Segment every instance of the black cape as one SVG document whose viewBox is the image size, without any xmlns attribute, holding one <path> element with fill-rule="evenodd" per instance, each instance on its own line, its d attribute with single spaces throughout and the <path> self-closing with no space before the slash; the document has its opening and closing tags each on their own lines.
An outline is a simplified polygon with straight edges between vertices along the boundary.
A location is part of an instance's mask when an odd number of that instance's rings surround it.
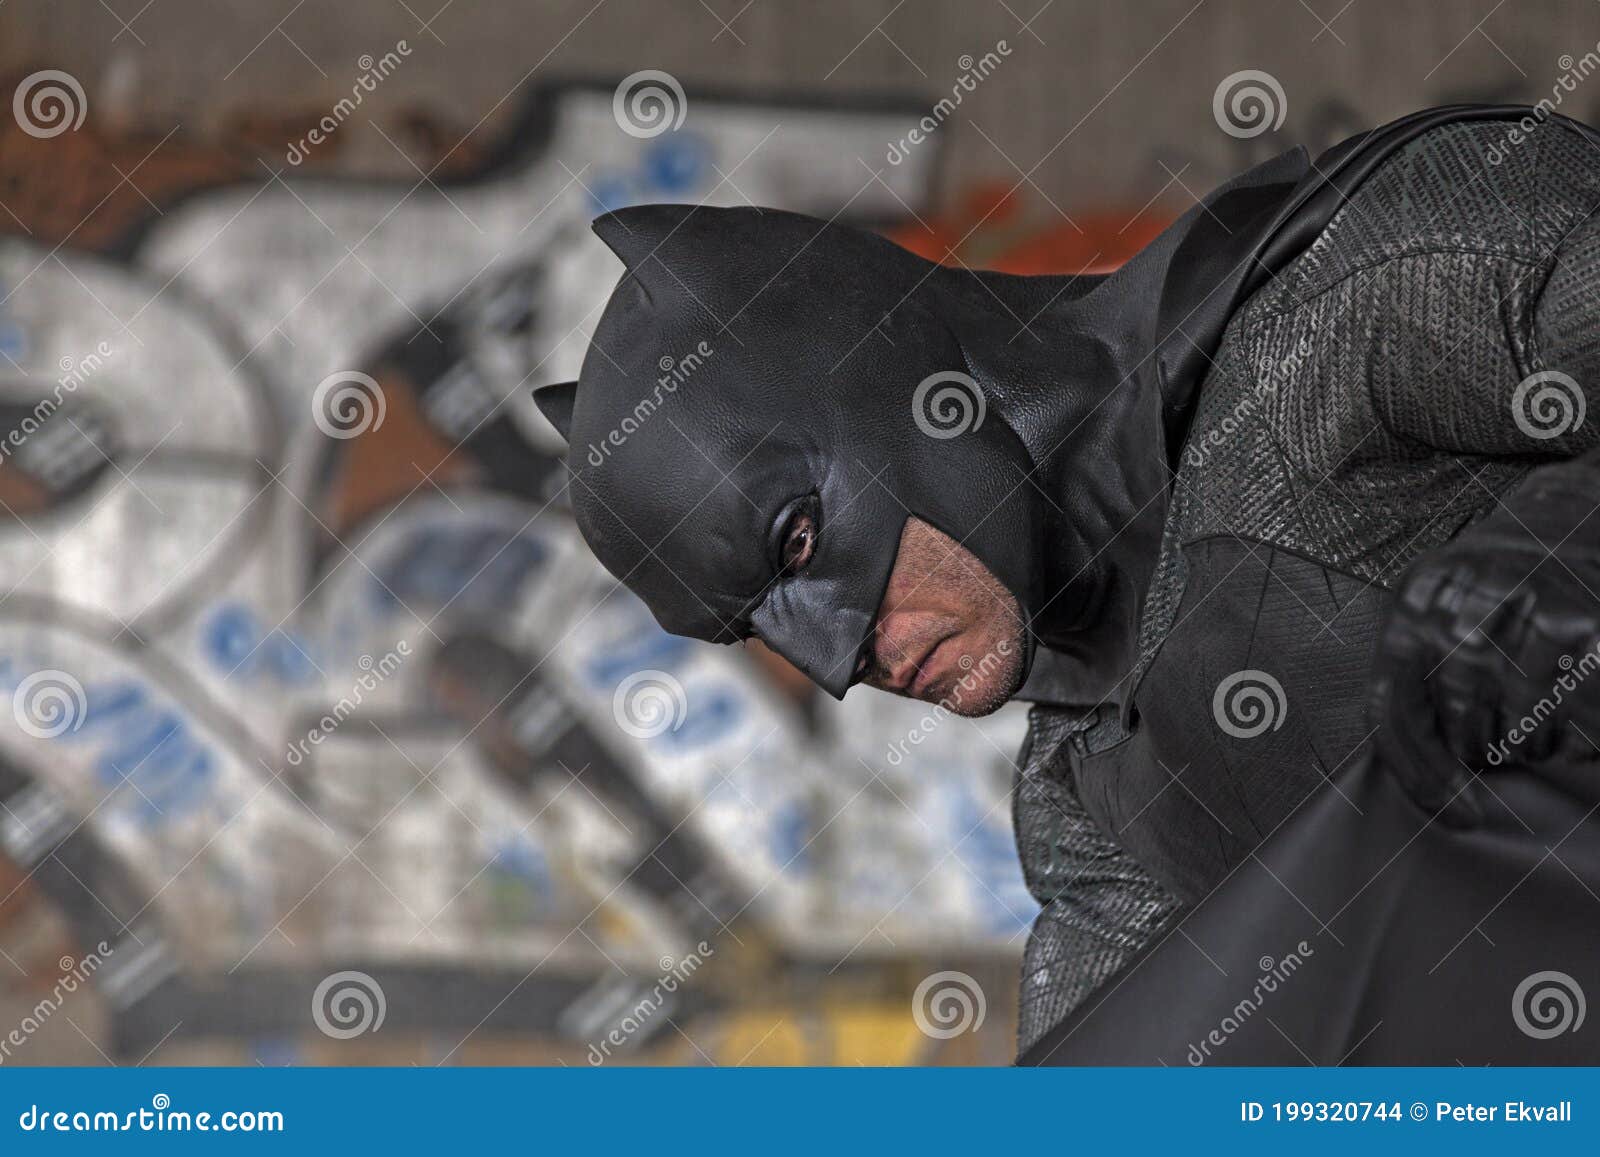
<svg viewBox="0 0 1600 1157">
<path fill-rule="evenodd" d="M 1588 1023 L 1586 999 L 1600 988 L 1600 769 L 1499 770 L 1483 776 L 1489 814 L 1470 830 L 1449 826 L 1414 804 L 1389 769 L 1370 758 L 1348 768 L 1311 799 L 1210 894 L 1020 1058 L 1021 1065 L 1382 1064 L 1590 1064 L 1600 1062 L 1600 1025 Z M 1277 214 L 1278 225 L 1248 239 L 1263 277 L 1311 243 L 1348 193 L 1395 150 L 1430 128 L 1452 120 L 1535 118 L 1527 108 L 1468 107 L 1427 110 L 1345 143 L 1320 159 Z"/>
<path fill-rule="evenodd" d="M 1512 770 L 1485 776 L 1490 813 L 1482 825 L 1465 831 L 1447 826 L 1413 804 L 1389 770 L 1368 761 L 1352 768 L 1315 796 L 1226 881 L 1021 1058 L 1022 1065 L 1340 1064 L 1593 1064 L 1600 1060 L 1600 1025 L 1587 1023 L 1587 997 L 1600 991 L 1600 783 L 1586 797 L 1540 775 Z"/>
</svg>

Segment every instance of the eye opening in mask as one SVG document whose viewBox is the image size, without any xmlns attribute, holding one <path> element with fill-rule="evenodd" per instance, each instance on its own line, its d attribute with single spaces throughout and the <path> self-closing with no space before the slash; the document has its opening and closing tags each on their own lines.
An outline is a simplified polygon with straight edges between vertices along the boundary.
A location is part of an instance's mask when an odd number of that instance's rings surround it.
<svg viewBox="0 0 1600 1157">
<path fill-rule="evenodd" d="M 797 574 L 807 566 L 815 556 L 821 532 L 820 497 L 814 492 L 797 498 L 786 504 L 774 522 L 769 554 L 776 577 L 785 578 Z"/>
</svg>

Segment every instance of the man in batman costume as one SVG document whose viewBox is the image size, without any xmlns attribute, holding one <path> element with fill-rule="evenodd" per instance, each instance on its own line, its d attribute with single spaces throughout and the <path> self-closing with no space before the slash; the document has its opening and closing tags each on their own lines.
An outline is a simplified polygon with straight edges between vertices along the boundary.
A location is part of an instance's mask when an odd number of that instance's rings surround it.
<svg viewBox="0 0 1600 1157">
<path fill-rule="evenodd" d="M 1419 112 L 1311 158 L 1295 149 L 1223 185 L 1112 275 L 1025 278 L 934 266 L 873 235 L 781 212 L 654 205 L 606 215 L 594 227 L 628 267 L 599 323 L 579 381 L 539 390 L 541 407 L 568 439 L 573 514 L 596 555 L 671 631 L 719 642 L 759 637 L 836 697 L 859 680 L 973 715 L 1015 696 L 1034 703 L 1013 804 L 1018 850 L 1041 911 L 1024 957 L 1021 1036 L 1025 1062 L 1556 1061 L 1580 1056 L 1585 1036 L 1550 1032 L 1547 973 L 1600 992 L 1599 680 L 1582 682 L 1600 663 L 1600 422 L 1586 417 L 1586 392 L 1600 381 L 1600 138 L 1545 109 L 1463 106 Z M 1533 1020 L 1511 1006 L 1535 980 Z"/>
</svg>

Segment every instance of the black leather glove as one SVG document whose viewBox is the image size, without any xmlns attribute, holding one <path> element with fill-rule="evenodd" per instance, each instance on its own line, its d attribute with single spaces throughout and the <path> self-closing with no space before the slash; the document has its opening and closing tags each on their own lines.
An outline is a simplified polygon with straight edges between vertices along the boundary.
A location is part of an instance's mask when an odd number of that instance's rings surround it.
<svg viewBox="0 0 1600 1157">
<path fill-rule="evenodd" d="M 1590 795 L 1600 791 L 1596 743 L 1600 741 L 1600 512 L 1600 470 L 1584 459 L 1539 469 L 1493 513 L 1416 562 L 1402 581 L 1380 637 L 1371 704 L 1379 755 L 1420 806 L 1458 826 L 1481 821 L 1486 789 L 1476 777 L 1505 766 L 1535 769 Z"/>
</svg>

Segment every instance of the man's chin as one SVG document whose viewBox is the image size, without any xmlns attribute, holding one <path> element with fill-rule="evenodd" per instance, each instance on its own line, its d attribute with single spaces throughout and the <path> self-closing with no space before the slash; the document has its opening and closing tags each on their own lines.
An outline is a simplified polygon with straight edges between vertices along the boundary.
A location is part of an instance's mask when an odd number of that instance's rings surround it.
<svg viewBox="0 0 1600 1157">
<path fill-rule="evenodd" d="M 992 714 L 997 711 L 1009 701 L 1009 695 L 1000 695 L 979 700 L 970 700 L 958 703 L 946 700 L 931 700 L 935 703 L 942 705 L 952 713 L 965 718 L 978 718 Z"/>
</svg>

